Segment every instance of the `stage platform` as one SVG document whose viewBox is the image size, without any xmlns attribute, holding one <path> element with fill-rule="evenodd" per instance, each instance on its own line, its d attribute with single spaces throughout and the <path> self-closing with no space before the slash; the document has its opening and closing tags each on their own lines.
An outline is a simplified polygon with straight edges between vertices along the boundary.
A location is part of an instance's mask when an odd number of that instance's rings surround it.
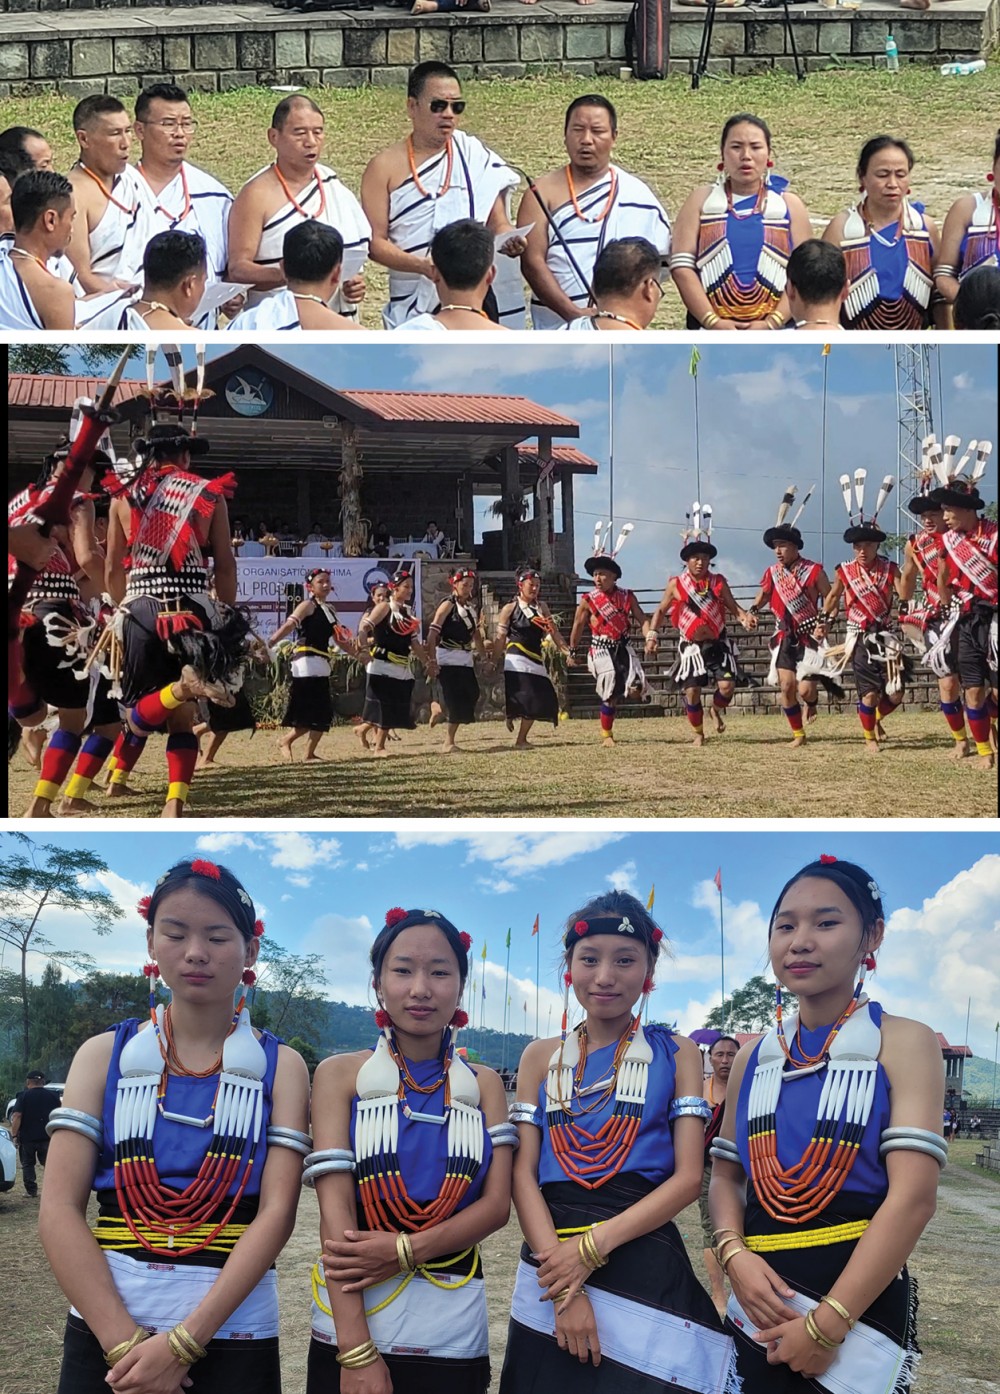
<svg viewBox="0 0 1000 1394">
<path fill-rule="evenodd" d="M 492 12 L 420 16 L 379 5 L 368 11 L 343 10 L 305 15 L 259 3 L 206 3 L 201 5 L 95 4 L 95 0 L 0 0 L 0 96 L 23 96 L 54 89 L 76 99 L 99 91 L 127 97 L 149 83 L 171 79 L 198 93 L 250 86 L 402 86 L 412 64 L 430 58 L 452 63 L 464 79 L 522 78 L 550 73 L 626 76 L 625 26 L 631 7 L 629 0 L 600 0 L 587 7 L 565 0 L 544 0 L 530 7 L 515 0 L 493 0 Z M 810 72 L 834 64 L 871 66 L 882 60 L 887 23 L 891 23 L 903 62 L 935 63 L 987 54 L 1000 35 L 1000 0 L 936 0 L 925 13 L 867 0 L 858 11 L 808 4 L 791 7 L 796 44 Z M 750 7 L 718 13 L 710 63 L 713 72 L 740 75 L 762 69 L 793 68 L 779 10 Z M 677 6 L 670 17 L 671 74 L 689 74 L 699 49 L 704 11 Z"/>
</svg>

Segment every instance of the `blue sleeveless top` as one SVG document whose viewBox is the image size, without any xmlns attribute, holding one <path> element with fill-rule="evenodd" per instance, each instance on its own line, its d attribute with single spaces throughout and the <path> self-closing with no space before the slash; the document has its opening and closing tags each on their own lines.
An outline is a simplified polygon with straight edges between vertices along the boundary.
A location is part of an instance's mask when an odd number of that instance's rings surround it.
<svg viewBox="0 0 1000 1394">
<path fill-rule="evenodd" d="M 212 1126 L 199 1128 L 165 1119 L 158 1111 L 153 1130 L 153 1152 L 160 1180 L 166 1186 L 181 1191 L 195 1178 L 205 1158 L 213 1133 Z M 112 1027 L 115 1037 L 105 1091 L 103 1109 L 104 1141 L 93 1183 L 94 1191 L 114 1190 L 114 1117 L 122 1049 L 138 1030 L 139 1020 L 131 1018 Z M 203 1119 L 210 1114 L 218 1085 L 218 1074 L 201 1079 L 168 1075 L 164 1105 L 169 1111 Z M 266 1157 L 266 1130 L 270 1120 L 274 1079 L 280 1041 L 265 1029 L 260 1035 L 259 1042 L 265 1052 L 267 1062 L 263 1085 L 261 1134 L 243 1199 L 259 1196 L 261 1175 Z M 238 1191 L 243 1169 L 239 1168 L 227 1195 L 232 1196 Z"/>
<path fill-rule="evenodd" d="M 670 1178 L 674 1169 L 674 1154 L 669 1109 L 675 1095 L 675 1057 L 678 1047 L 669 1028 L 646 1024 L 642 1029 L 654 1055 L 648 1071 L 647 1094 L 639 1131 L 621 1172 L 641 1175 L 657 1185 Z M 543 1123 L 538 1179 L 539 1185 L 570 1180 L 556 1158 L 551 1145 L 546 1114 L 545 1080 L 542 1081 L 538 1097 Z M 584 1087 L 604 1079 L 610 1072 L 617 1042 L 613 1042 L 603 1048 L 588 1050 L 583 1077 Z M 595 1137 L 614 1111 L 614 1094 L 601 1107 L 576 1119 L 576 1128 Z"/>
<path fill-rule="evenodd" d="M 448 1153 L 448 1122 L 441 1125 L 407 1118 L 400 1107 L 398 1114 L 398 1133 L 397 1154 L 400 1171 L 410 1197 L 419 1204 L 427 1204 L 439 1194 L 445 1179 Z M 463 1210 L 481 1196 L 493 1154 L 492 1140 L 486 1130 L 484 1120 L 483 1161 L 456 1210 Z M 407 1090 L 404 1082 L 406 1101 L 411 1110 L 444 1118 L 444 1083 L 429 1095 Z M 407 1069 L 414 1080 L 423 1087 L 429 1084 L 441 1073 L 442 1063 L 440 1056 L 429 1060 L 417 1061 L 406 1060 Z M 356 1096 L 352 1101 L 350 1132 L 352 1148 L 355 1144 L 358 1100 Z"/>
<path fill-rule="evenodd" d="M 777 1156 L 782 1167 L 789 1167 L 798 1162 L 812 1138 L 815 1128 L 818 1103 L 826 1077 L 826 1069 L 796 1078 L 782 1085 L 776 1112 Z M 885 1161 L 879 1158 L 880 1137 L 890 1120 L 890 1092 L 888 1078 L 880 1062 L 876 1070 L 876 1080 L 871 1113 L 856 1159 L 842 1189 L 842 1193 L 855 1192 L 874 1199 L 883 1199 L 889 1190 Z M 750 1175 L 747 1119 L 750 1088 L 760 1046 L 759 1041 L 754 1048 L 741 1082 L 736 1121 L 736 1140 L 744 1170 Z M 826 1040 L 830 1024 L 813 1030 L 802 1029 L 797 1042 L 791 1042 L 793 1059 L 816 1054 Z M 873 1025 L 881 1027 L 882 1005 L 871 1001 L 867 1005 Z"/>
</svg>

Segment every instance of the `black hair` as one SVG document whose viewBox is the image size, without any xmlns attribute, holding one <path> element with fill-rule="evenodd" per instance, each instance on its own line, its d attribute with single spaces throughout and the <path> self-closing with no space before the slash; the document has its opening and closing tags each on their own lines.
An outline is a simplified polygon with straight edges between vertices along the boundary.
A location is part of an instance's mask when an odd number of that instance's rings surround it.
<svg viewBox="0 0 1000 1394">
<path fill-rule="evenodd" d="M 153 927 L 156 912 L 164 896 L 181 889 L 189 888 L 214 901 L 226 911 L 246 941 L 255 939 L 256 912 L 251 898 L 241 883 L 228 868 L 203 859 L 184 859 L 171 867 L 157 882 L 145 911 L 146 922 Z"/>
<path fill-rule="evenodd" d="M 785 883 L 775 902 L 769 921 L 769 937 L 782 902 L 789 889 L 801 879 L 826 879 L 838 887 L 847 897 L 861 919 L 863 943 L 871 937 L 876 921 L 885 918 L 881 894 L 874 878 L 858 864 L 834 858 L 826 860 L 821 858 L 804 866 Z"/>
<path fill-rule="evenodd" d="M 982 266 L 968 273 L 961 281 L 952 307 L 955 329 L 978 330 L 995 330 L 1000 328 L 1000 267 Z"/>
<path fill-rule="evenodd" d="M 436 60 L 430 60 L 418 64 L 409 72 L 407 84 L 407 97 L 413 99 L 419 99 L 427 82 L 432 79 L 439 77 L 459 81 L 458 75 L 455 69 L 444 63 Z"/>
<path fill-rule="evenodd" d="M 286 279 L 308 283 L 316 283 L 325 279 L 342 263 L 344 246 L 341 234 L 334 228 L 313 219 L 307 219 L 289 230 L 284 237 L 282 255 Z"/>
<path fill-rule="evenodd" d="M 765 138 L 766 144 L 769 151 L 772 145 L 772 138 L 769 126 L 763 119 L 749 113 L 736 113 L 728 119 L 723 127 L 720 142 L 720 148 L 724 149 L 727 140 L 730 133 L 735 126 L 744 123 L 753 125 L 761 131 Z"/>
<path fill-rule="evenodd" d="M 571 102 L 566 112 L 564 124 L 564 134 L 568 129 L 571 118 L 577 109 L 588 106 L 601 108 L 608 114 L 613 135 L 617 135 L 618 121 L 616 109 L 612 102 L 607 98 L 599 94 L 587 94 L 576 98 Z"/>
<path fill-rule="evenodd" d="M 34 164 L 28 155 L 19 147 L 9 148 L 0 147 L 0 175 L 5 178 L 12 189 L 14 184 L 18 178 L 34 169 Z"/>
<path fill-rule="evenodd" d="M 723 1034 L 719 1036 L 711 1045 L 708 1050 L 708 1055 L 711 1056 L 711 1053 L 720 1042 L 727 1041 L 734 1045 L 739 1051 L 739 1042 L 732 1036 Z"/>
<path fill-rule="evenodd" d="M 898 148 L 903 152 L 907 160 L 908 168 L 912 169 L 915 162 L 915 158 L 911 148 L 905 140 L 889 135 L 880 135 L 869 139 L 862 148 L 859 157 L 856 172 L 858 179 L 863 178 L 872 159 L 883 150 L 891 148 Z"/>
<path fill-rule="evenodd" d="M 127 114 L 125 106 L 118 98 L 103 94 L 95 94 L 80 101 L 75 108 L 72 117 L 73 131 L 87 130 L 98 116 Z"/>
<path fill-rule="evenodd" d="M 322 109 L 309 97 L 301 93 L 297 93 L 284 98 L 277 105 L 272 115 L 271 122 L 271 128 L 281 131 L 284 127 L 285 123 L 296 105 L 304 104 L 315 114 L 323 116 Z"/>
<path fill-rule="evenodd" d="M 172 104 L 188 103 L 189 99 L 188 94 L 184 89 L 174 83 L 155 83 L 140 91 L 135 102 L 134 114 L 136 121 L 146 121 L 150 107 L 155 100 L 161 100 Z"/>
<path fill-rule="evenodd" d="M 0 150 L 18 153 L 26 155 L 25 143 L 29 138 L 46 139 L 42 132 L 26 126 L 11 126 L 0 133 Z M 28 156 L 29 164 L 33 163 Z"/>
<path fill-rule="evenodd" d="M 587 931 L 579 932 L 576 926 L 599 920 L 622 922 L 627 919 L 635 934 L 622 933 L 622 942 L 643 944 L 654 965 L 665 942 L 665 936 L 646 908 L 637 898 L 626 892 L 614 890 L 592 898 L 567 918 L 562 938 L 567 962 L 575 945 L 588 936 Z"/>
<path fill-rule="evenodd" d="M 373 981 L 378 984 L 385 958 L 391 946 L 403 931 L 413 926 L 430 924 L 441 930 L 455 955 L 458 964 L 461 984 L 464 989 L 469 970 L 469 958 L 468 951 L 455 925 L 437 910 L 413 909 L 402 911 L 395 908 L 387 913 L 386 922 L 373 941 L 370 953 Z"/>
<path fill-rule="evenodd" d="M 173 229 L 155 234 L 146 245 L 143 257 L 143 271 L 146 284 L 153 287 L 173 288 L 186 276 L 205 268 L 207 256 L 205 239 L 199 234 Z"/>
<path fill-rule="evenodd" d="M 993 161 L 994 165 L 1000 158 L 1000 130 L 999 128 L 996 134 L 994 146 Z"/>
<path fill-rule="evenodd" d="M 786 269 L 787 279 L 804 302 L 811 305 L 830 301 L 842 292 L 847 282 L 846 261 L 840 247 L 813 237 L 796 246 L 789 257 Z"/>
<path fill-rule="evenodd" d="M 17 179 L 11 190 L 11 211 L 14 228 L 18 233 L 31 231 L 42 214 L 50 208 L 56 208 L 61 212 L 73 197 L 73 186 L 66 177 L 53 171 L 46 171 L 33 169 Z"/>
<path fill-rule="evenodd" d="M 472 291 L 482 282 L 493 264 L 495 252 L 494 235 L 481 223 L 469 217 L 449 224 L 439 230 L 433 237 L 430 252 L 435 267 L 448 287 L 460 291 Z"/>
<path fill-rule="evenodd" d="M 613 240 L 607 243 L 598 256 L 593 269 L 592 286 L 595 298 L 611 295 L 628 295 L 634 293 L 642 283 L 650 277 L 659 278 L 662 266 L 662 256 L 658 249 L 645 238 L 635 236 Z"/>
</svg>

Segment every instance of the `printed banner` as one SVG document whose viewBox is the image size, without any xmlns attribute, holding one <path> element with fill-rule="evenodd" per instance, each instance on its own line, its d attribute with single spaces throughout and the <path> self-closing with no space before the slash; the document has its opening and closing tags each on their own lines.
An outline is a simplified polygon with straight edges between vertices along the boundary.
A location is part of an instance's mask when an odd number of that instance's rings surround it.
<svg viewBox="0 0 1000 1394">
<path fill-rule="evenodd" d="M 255 630 L 265 638 L 283 622 L 289 607 L 289 587 L 303 587 L 305 575 L 314 567 L 322 565 L 330 572 L 332 587 L 331 599 L 343 625 L 355 633 L 362 613 L 367 606 L 370 589 L 379 582 L 390 579 L 399 565 L 398 561 L 375 558 L 346 558 L 274 557 L 236 559 L 238 602 L 251 610 Z M 420 561 L 413 562 L 415 594 L 411 605 L 417 614 L 421 614 Z"/>
</svg>

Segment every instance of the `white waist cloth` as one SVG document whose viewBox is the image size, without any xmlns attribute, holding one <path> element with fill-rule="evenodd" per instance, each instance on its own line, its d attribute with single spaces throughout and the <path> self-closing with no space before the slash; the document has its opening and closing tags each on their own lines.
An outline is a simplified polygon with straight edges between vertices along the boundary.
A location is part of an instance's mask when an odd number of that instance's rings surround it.
<svg viewBox="0 0 1000 1394">
<path fill-rule="evenodd" d="M 519 672 L 543 677 L 548 679 L 549 675 L 544 664 L 530 658 L 522 653 L 514 651 L 505 653 L 504 660 L 504 671 Z"/>
<path fill-rule="evenodd" d="M 408 664 L 396 664 L 388 660 L 373 657 L 366 666 L 366 672 L 373 675 L 378 675 L 406 681 L 412 681 L 414 676 Z"/>
<path fill-rule="evenodd" d="M 110 190 L 116 202 L 109 200 L 100 220 L 89 234 L 91 268 L 96 273 L 125 281 L 142 282 L 142 263 L 146 245 L 153 231 L 151 224 L 150 192 L 133 167 L 127 166 L 125 170 L 114 178 Z M 82 228 L 78 235 L 84 235 Z"/>
<path fill-rule="evenodd" d="M 220 1268 L 162 1262 L 143 1262 L 107 1249 L 104 1253 L 117 1291 L 131 1318 L 136 1324 L 158 1333 L 169 1331 L 202 1301 L 219 1277 Z M 228 1340 L 257 1340 L 277 1337 L 279 1332 L 276 1270 L 266 1272 L 256 1287 L 216 1332 L 213 1339 Z M 75 1308 L 71 1308 L 72 1315 L 82 1316 Z"/>
<path fill-rule="evenodd" d="M 721 1394 L 726 1388 L 731 1351 L 731 1339 L 685 1318 L 588 1285 L 583 1288 L 592 1306 L 603 1356 L 666 1385 L 676 1384 L 708 1394 Z M 518 1266 L 511 1306 L 512 1319 L 531 1330 L 555 1337 L 554 1303 L 541 1300 L 536 1270 L 522 1260 Z"/>
<path fill-rule="evenodd" d="M 438 1359 L 473 1359 L 487 1355 L 489 1347 L 485 1287 L 482 1277 L 464 1281 L 462 1275 L 451 1275 L 447 1269 L 435 1268 L 433 1285 L 419 1272 L 401 1288 L 402 1275 L 366 1289 L 364 1297 L 368 1329 L 380 1352 L 403 1355 L 428 1355 Z M 337 1334 L 332 1316 L 313 1300 L 312 1311 L 312 1336 L 327 1344 L 337 1344 Z M 375 1310 L 400 1286 L 399 1294 L 381 1311 Z"/>
<path fill-rule="evenodd" d="M 441 667 L 452 666 L 474 668 L 474 660 L 471 650 L 459 649 L 451 649 L 439 646 L 436 652 L 437 663 Z"/>
<path fill-rule="evenodd" d="M 292 658 L 291 664 L 291 674 L 293 678 L 320 677 L 329 677 L 331 670 L 329 662 L 320 656 L 313 653 Z"/>
</svg>

